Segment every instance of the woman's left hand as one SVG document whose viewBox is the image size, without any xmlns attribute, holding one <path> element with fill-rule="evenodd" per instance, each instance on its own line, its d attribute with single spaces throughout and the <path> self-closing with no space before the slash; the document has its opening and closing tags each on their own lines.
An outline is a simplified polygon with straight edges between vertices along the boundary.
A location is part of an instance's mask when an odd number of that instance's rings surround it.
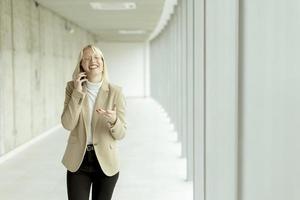
<svg viewBox="0 0 300 200">
<path fill-rule="evenodd" d="M 107 119 L 110 126 L 114 125 L 117 119 L 116 112 L 116 104 L 114 104 L 113 110 L 108 110 L 110 109 L 105 110 L 101 108 L 96 109 L 97 113 L 100 113 L 101 114 Z"/>
</svg>

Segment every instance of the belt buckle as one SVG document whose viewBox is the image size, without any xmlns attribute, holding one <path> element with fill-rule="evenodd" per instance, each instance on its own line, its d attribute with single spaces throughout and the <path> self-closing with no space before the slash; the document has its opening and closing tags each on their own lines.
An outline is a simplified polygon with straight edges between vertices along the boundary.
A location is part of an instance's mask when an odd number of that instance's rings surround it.
<svg viewBox="0 0 300 200">
<path fill-rule="evenodd" d="M 93 150 L 93 146 L 91 145 L 87 145 L 87 151 L 89 151 Z"/>
</svg>

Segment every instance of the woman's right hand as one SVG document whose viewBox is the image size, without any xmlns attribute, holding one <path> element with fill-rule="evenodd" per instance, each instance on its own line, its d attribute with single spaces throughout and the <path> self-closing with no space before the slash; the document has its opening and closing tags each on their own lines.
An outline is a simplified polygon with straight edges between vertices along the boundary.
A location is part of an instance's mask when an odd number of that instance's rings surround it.
<svg viewBox="0 0 300 200">
<path fill-rule="evenodd" d="M 82 82 L 87 81 L 86 74 L 86 72 L 80 72 L 77 76 L 77 77 L 74 81 L 73 79 L 74 83 L 74 87 L 77 91 L 82 92 Z"/>
</svg>

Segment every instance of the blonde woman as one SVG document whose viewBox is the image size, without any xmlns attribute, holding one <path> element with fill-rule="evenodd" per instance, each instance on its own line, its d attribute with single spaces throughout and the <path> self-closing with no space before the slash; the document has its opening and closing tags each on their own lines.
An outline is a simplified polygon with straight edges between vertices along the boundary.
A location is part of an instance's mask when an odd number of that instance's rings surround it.
<svg viewBox="0 0 300 200">
<path fill-rule="evenodd" d="M 64 128 L 70 131 L 67 145 L 62 160 L 63 165 L 67 168 L 66 178 L 67 180 L 67 192 L 69 200 L 88 200 L 92 184 L 92 200 L 110 200 L 112 196 L 114 188 L 119 176 L 118 140 L 124 139 L 127 127 L 125 119 L 125 111 L 126 101 L 122 91 L 122 87 L 109 83 L 106 62 L 100 49 L 93 45 L 86 45 L 80 52 L 77 65 L 73 73 L 73 80 L 69 81 L 66 86 L 64 106 L 61 118 L 61 122 Z"/>
</svg>

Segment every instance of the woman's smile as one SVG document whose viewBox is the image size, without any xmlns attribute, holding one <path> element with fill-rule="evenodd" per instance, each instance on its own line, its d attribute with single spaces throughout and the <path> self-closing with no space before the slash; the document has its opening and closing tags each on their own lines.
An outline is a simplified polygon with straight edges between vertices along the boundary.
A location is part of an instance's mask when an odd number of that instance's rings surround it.
<svg viewBox="0 0 300 200">
<path fill-rule="evenodd" d="M 97 65 L 93 65 L 89 67 L 91 68 L 89 69 L 94 69 L 99 67 Z"/>
<path fill-rule="evenodd" d="M 100 53 L 95 52 L 92 48 L 87 48 L 85 49 L 84 49 L 81 61 L 82 70 L 86 72 L 87 78 L 90 82 L 99 82 L 101 79 L 102 81 L 102 76 L 104 68 L 104 62 L 100 51 Z"/>
<path fill-rule="evenodd" d="M 89 69 L 93 69 L 92 70 L 100 67 L 99 66 L 98 64 L 93 64 L 89 66 Z"/>
</svg>

